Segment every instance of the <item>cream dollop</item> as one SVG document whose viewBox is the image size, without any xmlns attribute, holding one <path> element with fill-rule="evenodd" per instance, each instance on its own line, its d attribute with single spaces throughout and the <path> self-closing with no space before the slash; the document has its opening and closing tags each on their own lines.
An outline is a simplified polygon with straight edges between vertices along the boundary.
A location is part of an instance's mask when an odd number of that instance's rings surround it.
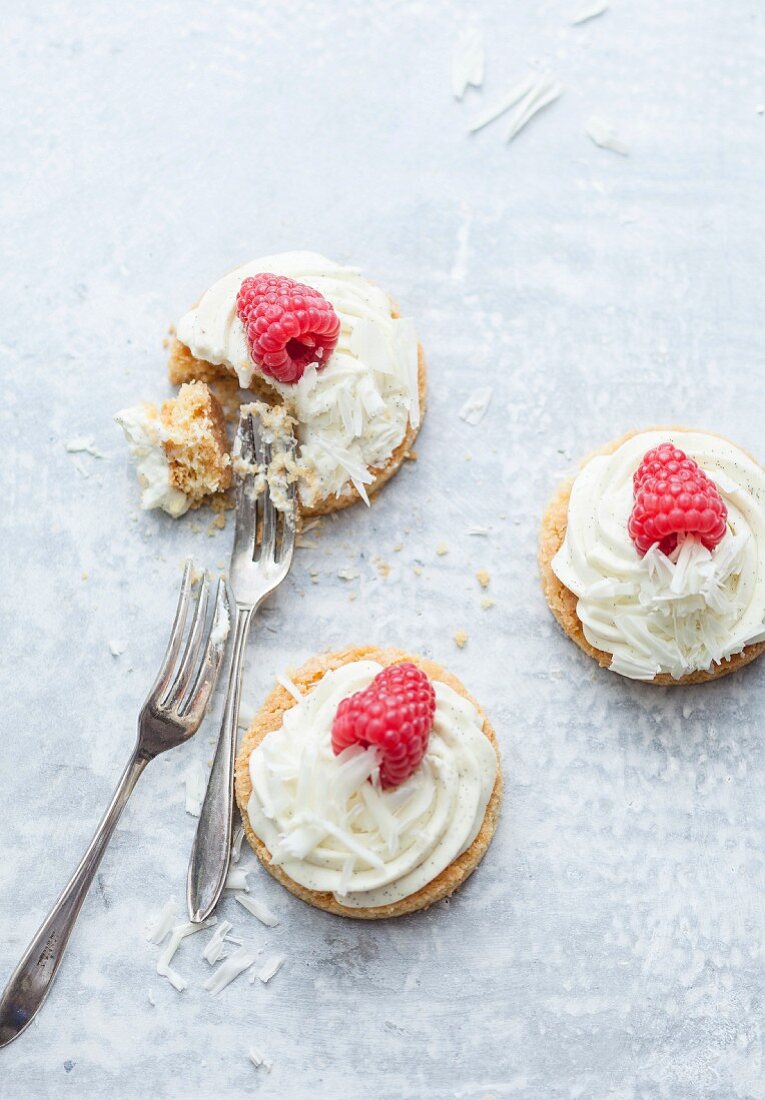
<svg viewBox="0 0 765 1100">
<path fill-rule="evenodd" d="M 577 612 L 586 638 L 593 647 L 613 654 L 611 669 L 633 679 L 649 680 L 664 672 L 678 679 L 697 670 L 706 670 L 765 637 L 765 472 L 743 452 L 724 439 L 698 432 L 653 430 L 630 438 L 611 454 L 593 457 L 579 473 L 572 486 L 565 539 L 551 564 L 556 576 L 578 597 Z M 683 540 L 669 558 L 655 546 L 641 559 L 629 535 L 627 526 L 633 503 L 633 477 L 646 451 L 668 440 L 697 462 L 717 485 L 728 509 L 728 532 L 711 554 L 692 536 Z"/>
<path fill-rule="evenodd" d="M 393 318 L 390 296 L 363 277 L 357 269 L 345 267 L 311 252 L 290 252 L 258 259 L 239 267 L 215 283 L 177 324 L 177 337 L 198 358 L 234 371 L 244 389 L 250 386 L 255 377 L 271 386 L 281 397 L 298 423 L 299 461 L 308 473 L 300 481 L 300 498 L 308 507 L 327 497 L 348 495 L 351 484 L 368 503 L 366 488 L 375 479 L 370 469 L 383 467 L 405 435 L 408 423 L 417 429 L 420 421 L 417 336 L 412 320 Z M 236 297 L 243 279 L 264 272 L 287 276 L 319 291 L 333 306 L 342 324 L 337 346 L 322 370 L 311 364 L 298 383 L 290 386 L 260 374 L 249 354 L 244 328 L 236 313 Z"/>
<path fill-rule="evenodd" d="M 156 407 L 147 402 L 117 412 L 113 418 L 123 429 L 130 452 L 136 464 L 136 470 L 141 488 L 141 507 L 146 510 L 160 508 L 176 519 L 189 509 L 190 501 L 187 495 L 172 485 L 170 466 L 163 444 L 163 427 Z"/>
<path fill-rule="evenodd" d="M 475 706 L 444 683 L 434 682 L 437 708 L 426 754 L 417 770 L 400 787 L 383 790 L 379 785 L 377 749 L 352 747 L 335 757 L 331 744 L 331 725 L 340 700 L 367 687 L 383 667 L 373 661 L 361 660 L 327 672 L 303 699 L 285 713 L 281 728 L 268 734 L 251 754 L 249 766 L 253 789 L 246 811 L 253 829 L 268 848 L 273 860 L 297 883 L 314 891 L 331 891 L 345 907 L 375 907 L 402 900 L 428 884 L 472 844 L 480 829 L 497 774 L 497 755 L 482 730 L 483 722 Z"/>
</svg>

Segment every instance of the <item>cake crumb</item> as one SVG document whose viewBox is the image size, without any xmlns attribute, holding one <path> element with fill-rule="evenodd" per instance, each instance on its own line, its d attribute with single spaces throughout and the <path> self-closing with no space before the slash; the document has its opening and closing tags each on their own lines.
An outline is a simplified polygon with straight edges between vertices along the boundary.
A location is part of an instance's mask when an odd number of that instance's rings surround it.
<svg viewBox="0 0 765 1100">
<path fill-rule="evenodd" d="M 449 551 L 449 546 L 444 542 L 440 542 L 436 548 L 436 554 L 439 556 L 445 556 Z"/>
<path fill-rule="evenodd" d="M 393 551 L 396 553 L 401 552 L 403 548 L 403 543 L 398 543 L 393 547 Z"/>
<path fill-rule="evenodd" d="M 220 513 L 210 523 L 207 528 L 207 535 L 211 538 L 215 533 L 215 531 L 225 528 L 226 524 L 226 514 Z"/>
<path fill-rule="evenodd" d="M 407 461 L 416 462 L 418 459 L 418 455 L 416 451 L 412 450 L 407 450 L 404 455 L 404 459 Z"/>
<path fill-rule="evenodd" d="M 483 589 L 488 588 L 491 578 L 489 572 L 485 569 L 481 568 L 476 573 L 476 578 Z"/>
<path fill-rule="evenodd" d="M 453 638 L 457 646 L 461 649 L 466 646 L 468 639 L 468 633 L 463 629 L 459 629 L 454 633 Z"/>
<path fill-rule="evenodd" d="M 481 607 L 484 609 L 489 609 L 495 605 L 495 600 L 490 597 L 484 597 L 481 601 Z"/>
<path fill-rule="evenodd" d="M 375 566 L 380 576 L 385 577 L 389 576 L 391 569 L 391 565 L 379 557 L 374 560 Z"/>
<path fill-rule="evenodd" d="M 417 565 L 413 566 L 413 571 L 417 576 L 421 576 L 423 571 L 421 566 Z"/>
</svg>

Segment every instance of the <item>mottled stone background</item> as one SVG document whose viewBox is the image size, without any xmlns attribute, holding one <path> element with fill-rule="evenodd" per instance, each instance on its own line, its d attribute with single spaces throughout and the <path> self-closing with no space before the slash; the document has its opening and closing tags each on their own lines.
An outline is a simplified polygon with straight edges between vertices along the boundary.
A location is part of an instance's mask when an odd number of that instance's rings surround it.
<svg viewBox="0 0 765 1100">
<path fill-rule="evenodd" d="M 2 501 L 0 517 L 0 978 L 4 980 L 85 847 L 130 748 L 135 716 L 162 652 L 185 554 L 218 573 L 227 563 L 232 525 L 207 537 L 208 514 L 180 522 L 138 512 L 136 487 L 112 413 L 135 399 L 166 396 L 163 341 L 169 325 L 224 270 L 258 254 L 305 246 L 366 269 L 416 318 L 430 365 L 429 409 L 418 454 L 369 512 L 360 506 L 323 525 L 252 632 L 246 691 L 257 702 L 278 672 L 323 648 L 359 640 L 408 646 L 448 664 L 483 701 L 500 733 L 506 778 L 504 818 L 485 863 L 453 901 L 411 919 L 365 926 L 310 910 L 254 869 L 250 888 L 280 914 L 280 927 L 266 931 L 229 898 L 221 909 L 246 941 L 289 957 L 269 987 L 240 980 L 215 999 L 204 991 L 203 937 L 184 941 L 175 963 L 191 984 L 180 996 L 153 972 L 157 952 L 142 937 L 146 915 L 182 889 L 195 821 L 184 812 L 182 776 L 190 760 L 209 761 L 217 713 L 192 743 L 149 768 L 117 830 L 40 1023 L 0 1056 L 0 1093 L 6 1098 L 411 1097 L 764 1098 L 763 1045 L 765 778 L 762 663 L 710 687 L 669 691 L 626 682 L 596 668 L 559 633 L 538 592 L 534 549 L 541 510 L 560 473 L 589 448 L 632 427 L 666 421 L 717 429 L 763 457 L 765 155 L 765 12 L 758 0 L 617 0 L 602 19 L 570 27 L 584 0 L 436 2 L 394 0 L 123 4 L 39 1 L 4 8 L 0 82 L 0 196 L 4 218 L 0 310 Z M 565 82 L 565 95 L 507 147 L 505 119 L 470 139 L 465 128 L 480 106 L 523 75 L 529 61 Z M 486 89 L 455 104 L 448 88 L 451 47 L 466 23 L 483 28 L 487 47 Z M 594 147 L 583 131 L 593 113 L 612 121 L 632 150 L 628 159 Z M 479 429 L 458 419 L 461 402 L 485 382 L 495 394 Z M 66 441 L 90 435 L 107 458 L 67 454 Z M 476 569 L 489 569 L 495 607 L 483 610 Z M 274 1061 L 270 1075 L 247 1062 L 253 1042 Z"/>
</svg>

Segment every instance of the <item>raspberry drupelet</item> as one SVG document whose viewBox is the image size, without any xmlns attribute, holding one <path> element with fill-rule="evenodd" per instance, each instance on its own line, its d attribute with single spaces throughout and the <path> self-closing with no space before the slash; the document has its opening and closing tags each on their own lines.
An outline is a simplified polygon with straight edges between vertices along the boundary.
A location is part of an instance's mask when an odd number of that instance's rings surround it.
<svg viewBox="0 0 765 1100">
<path fill-rule="evenodd" d="M 284 276 L 265 273 L 247 278 L 242 282 L 236 301 L 236 312 L 244 327 L 251 358 L 264 374 L 284 383 L 298 383 L 308 365 L 315 362 L 318 369 L 324 366 L 336 345 L 340 330 L 340 321 L 331 304 L 319 291 Z"/>
<path fill-rule="evenodd" d="M 668 441 L 647 452 L 633 478 L 634 504 L 628 525 L 629 534 L 642 557 L 657 542 L 661 551 L 668 555 L 677 547 L 679 535 L 696 535 L 707 549 L 712 550 L 722 539 L 726 533 L 727 510 L 717 487 L 696 462 Z"/>
<path fill-rule="evenodd" d="M 352 745 L 375 746 L 380 750 L 380 779 L 383 789 L 398 786 L 414 772 L 421 762 L 426 751 L 435 713 L 435 693 L 429 678 L 411 662 L 403 662 L 389 667 L 380 672 L 366 689 L 343 700 L 338 707 L 332 728 L 332 747 L 336 756 Z"/>
</svg>

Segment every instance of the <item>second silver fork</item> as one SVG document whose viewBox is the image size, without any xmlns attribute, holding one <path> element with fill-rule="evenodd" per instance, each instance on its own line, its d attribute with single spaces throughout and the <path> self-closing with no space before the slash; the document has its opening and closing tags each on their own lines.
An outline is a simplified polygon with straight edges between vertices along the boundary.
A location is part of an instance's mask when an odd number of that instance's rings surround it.
<svg viewBox="0 0 765 1100">
<path fill-rule="evenodd" d="M 234 771 L 243 661 L 252 617 L 262 603 L 287 576 L 293 556 L 296 521 L 296 486 L 288 485 L 289 511 L 278 512 L 271 498 L 268 482 L 262 475 L 271 463 L 271 445 L 264 441 L 261 424 L 252 414 L 242 414 L 233 451 L 237 467 L 248 472 L 240 480 L 237 491 L 236 527 L 229 576 L 235 607 L 229 676 L 221 730 L 190 859 L 187 880 L 187 899 L 190 921 L 203 921 L 214 909 L 224 888 L 229 866 L 233 827 Z"/>
</svg>

